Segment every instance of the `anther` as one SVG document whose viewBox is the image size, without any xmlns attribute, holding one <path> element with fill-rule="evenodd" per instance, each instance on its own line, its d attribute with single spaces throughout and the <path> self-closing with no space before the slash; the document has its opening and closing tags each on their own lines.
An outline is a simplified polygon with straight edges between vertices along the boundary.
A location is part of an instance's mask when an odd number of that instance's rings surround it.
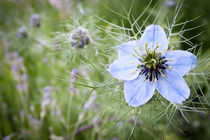
<svg viewBox="0 0 210 140">
<path fill-rule="evenodd" d="M 129 64 L 136 64 L 133 62 L 129 62 Z"/>
<path fill-rule="evenodd" d="M 163 77 L 167 77 L 166 76 L 160 69 L 159 71 Z"/>
<path fill-rule="evenodd" d="M 133 75 L 139 70 L 137 69 L 135 70 L 130 74 Z"/>
<path fill-rule="evenodd" d="M 138 57 L 133 54 L 131 55 L 135 57 L 138 59 L 140 59 Z"/>
<path fill-rule="evenodd" d="M 167 67 L 170 72 L 173 68 L 169 66 L 167 66 Z"/>
<path fill-rule="evenodd" d="M 157 48 L 158 50 L 159 46 L 158 44 L 154 49 L 153 52 L 157 51 L 156 50 Z"/>
<path fill-rule="evenodd" d="M 147 41 L 145 44 L 145 48 L 147 55 L 149 53 L 149 49 L 147 48 L 148 46 Z"/>
<path fill-rule="evenodd" d="M 164 59 L 168 61 L 173 61 L 173 59 Z"/>
<path fill-rule="evenodd" d="M 139 46 L 139 50 L 142 51 L 141 46 Z"/>
</svg>

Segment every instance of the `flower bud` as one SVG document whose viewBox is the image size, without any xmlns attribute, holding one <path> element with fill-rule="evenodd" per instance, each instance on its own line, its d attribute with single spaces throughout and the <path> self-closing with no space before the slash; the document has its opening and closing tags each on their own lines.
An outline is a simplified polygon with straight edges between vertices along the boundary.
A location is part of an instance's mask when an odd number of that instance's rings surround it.
<svg viewBox="0 0 210 140">
<path fill-rule="evenodd" d="M 89 39 L 90 41 L 88 34 L 88 30 L 84 28 L 80 27 L 79 28 L 73 31 L 70 36 L 70 42 L 74 48 L 82 48 L 89 43 Z"/>
<path fill-rule="evenodd" d="M 31 14 L 30 21 L 30 25 L 34 27 L 39 27 L 40 25 L 40 18 L 38 14 L 33 14 L 32 16 Z"/>
<path fill-rule="evenodd" d="M 18 30 L 17 35 L 18 37 L 25 38 L 28 36 L 27 33 L 27 28 L 25 26 L 21 26 Z"/>
</svg>

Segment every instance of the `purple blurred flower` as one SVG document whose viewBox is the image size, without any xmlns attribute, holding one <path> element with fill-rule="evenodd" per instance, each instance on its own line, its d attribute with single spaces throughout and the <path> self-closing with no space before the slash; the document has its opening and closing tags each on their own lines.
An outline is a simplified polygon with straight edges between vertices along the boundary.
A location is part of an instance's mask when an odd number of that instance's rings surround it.
<svg viewBox="0 0 210 140">
<path fill-rule="evenodd" d="M 85 110 L 89 110 L 93 105 L 95 100 L 96 100 L 96 96 L 94 95 L 93 94 L 85 104 L 84 107 Z"/>
<path fill-rule="evenodd" d="M 7 136 L 2 139 L 4 140 L 10 140 L 10 136 Z"/>
<path fill-rule="evenodd" d="M 35 27 L 39 27 L 40 25 L 40 18 L 38 14 L 33 14 L 32 16 L 31 14 L 30 21 L 31 26 Z"/>
<path fill-rule="evenodd" d="M 70 0 L 48 0 L 48 2 L 58 10 L 61 11 L 67 11 L 65 10 L 70 9 L 70 7 L 72 4 Z"/>
<path fill-rule="evenodd" d="M 27 28 L 25 26 L 21 26 L 18 30 L 16 35 L 19 37 L 26 38 L 28 36 L 27 33 Z"/>
<path fill-rule="evenodd" d="M 23 82 L 27 82 L 28 76 L 27 74 L 24 74 L 20 77 L 22 77 Z"/>
<path fill-rule="evenodd" d="M 78 74 L 78 70 L 77 69 L 73 69 L 70 76 L 70 81 L 72 82 L 76 82 L 77 80 Z"/>
<path fill-rule="evenodd" d="M 41 121 L 39 119 L 35 118 L 30 114 L 29 113 L 28 117 L 30 124 L 31 122 L 32 127 L 36 128 L 34 129 L 39 129 L 41 125 Z"/>
<path fill-rule="evenodd" d="M 165 5 L 170 8 L 174 8 L 176 5 L 176 4 L 175 0 L 165 0 Z"/>
<path fill-rule="evenodd" d="M 11 70 L 13 74 L 14 73 L 18 71 L 18 68 L 16 64 L 14 64 L 11 66 Z"/>
<path fill-rule="evenodd" d="M 11 53 L 6 53 L 6 60 L 9 61 L 10 61 L 12 57 Z"/>
<path fill-rule="evenodd" d="M 22 64 L 24 60 L 24 58 L 23 57 L 19 57 L 18 59 L 19 63 L 21 63 Z"/>
<path fill-rule="evenodd" d="M 46 93 L 50 93 L 52 91 L 52 87 L 51 86 L 47 86 L 43 88 L 44 95 Z"/>
<path fill-rule="evenodd" d="M 74 82 L 78 81 L 77 80 L 78 74 L 78 70 L 77 69 L 73 69 L 70 76 L 70 81 L 72 82 L 70 86 L 69 85 L 69 89 L 72 93 L 76 93 L 76 90 L 74 86 Z"/>
<path fill-rule="evenodd" d="M 73 85 L 71 85 L 70 87 L 69 85 L 69 89 L 72 93 L 76 93 L 76 87 L 75 89 Z"/>
<path fill-rule="evenodd" d="M 46 64 L 48 63 L 48 58 L 45 57 L 41 60 Z"/>
<path fill-rule="evenodd" d="M 16 87 L 19 92 L 21 92 L 23 89 L 21 84 L 17 84 Z"/>
</svg>

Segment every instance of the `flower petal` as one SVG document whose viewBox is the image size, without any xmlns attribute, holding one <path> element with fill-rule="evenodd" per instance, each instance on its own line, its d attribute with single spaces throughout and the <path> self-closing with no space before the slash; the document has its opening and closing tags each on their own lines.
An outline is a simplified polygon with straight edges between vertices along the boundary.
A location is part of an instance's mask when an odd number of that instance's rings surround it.
<svg viewBox="0 0 210 140">
<path fill-rule="evenodd" d="M 128 56 L 130 57 L 123 57 L 119 59 L 119 58 L 113 62 L 110 66 L 108 70 L 112 75 L 114 77 L 121 80 L 131 80 L 135 79 L 139 75 L 139 71 L 141 70 L 137 69 L 138 64 L 140 63 L 138 59 L 132 56 Z"/>
<path fill-rule="evenodd" d="M 167 64 L 173 68 L 173 70 L 177 71 L 181 76 L 185 75 L 187 72 L 195 67 L 197 61 L 197 57 L 191 53 L 190 53 L 186 51 L 178 50 L 174 50 L 176 51 L 170 51 L 165 54 L 165 56 L 167 59 L 171 59 L 174 61 L 168 61 Z"/>
<path fill-rule="evenodd" d="M 190 92 L 190 90 L 187 84 L 184 79 L 178 72 L 172 71 L 166 71 L 166 78 L 160 78 L 157 82 L 157 91 L 165 98 L 169 101 L 174 103 L 178 103 L 180 104 L 188 98 L 189 98 Z"/>
<path fill-rule="evenodd" d="M 160 52 L 160 51 L 167 50 L 168 48 L 168 40 L 164 31 L 162 27 L 158 25 L 150 25 L 148 26 L 147 26 L 139 41 L 139 45 L 141 46 L 143 51 L 145 51 L 145 46 L 146 42 L 148 45 L 148 49 L 149 47 L 151 51 L 152 50 L 156 47 L 157 43 L 159 46 L 160 47 L 156 50 Z"/>
<path fill-rule="evenodd" d="M 119 46 L 118 47 L 118 58 L 122 57 L 131 56 L 133 54 L 134 54 L 135 51 L 134 50 L 138 45 L 137 46 L 137 41 L 128 41 L 130 42 L 123 43 Z"/>
<path fill-rule="evenodd" d="M 155 89 L 155 84 L 151 82 L 149 83 L 146 81 L 144 81 L 144 77 L 142 76 L 141 78 L 137 78 L 131 81 L 125 81 L 124 86 L 124 93 L 126 102 L 131 106 L 135 107 L 138 106 L 145 104 L 149 99 L 151 99 L 154 93 Z"/>
</svg>

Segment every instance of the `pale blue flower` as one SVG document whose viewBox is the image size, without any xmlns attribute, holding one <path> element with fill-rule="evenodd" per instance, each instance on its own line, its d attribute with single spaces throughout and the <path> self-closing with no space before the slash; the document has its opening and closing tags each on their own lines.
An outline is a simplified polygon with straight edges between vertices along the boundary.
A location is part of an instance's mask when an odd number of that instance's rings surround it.
<svg viewBox="0 0 210 140">
<path fill-rule="evenodd" d="M 190 90 L 188 86 L 183 77 L 188 71 L 195 67 L 197 60 L 196 56 L 186 51 L 178 50 L 168 50 L 168 40 L 164 31 L 162 27 L 158 25 L 151 25 L 146 28 L 139 41 L 130 41 L 126 43 L 121 44 L 118 48 L 118 58 L 110 66 L 108 70 L 112 75 L 114 77 L 120 80 L 125 80 L 124 85 L 124 93 L 126 102 L 131 106 L 135 107 L 146 103 L 150 99 L 151 99 L 156 89 L 161 95 L 169 101 L 173 103 L 178 103 L 180 104 L 188 98 L 190 94 Z"/>
</svg>

